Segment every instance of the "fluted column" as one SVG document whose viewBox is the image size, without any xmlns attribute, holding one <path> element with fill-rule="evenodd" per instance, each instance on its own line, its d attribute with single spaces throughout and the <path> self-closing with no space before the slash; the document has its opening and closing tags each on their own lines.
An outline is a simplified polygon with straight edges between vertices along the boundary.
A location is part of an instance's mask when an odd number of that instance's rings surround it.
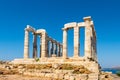
<svg viewBox="0 0 120 80">
<path fill-rule="evenodd" d="M 51 48 L 50 46 L 51 50 L 50 48 L 51 53 L 50 51 L 50 57 L 53 53 L 53 42 L 51 40 Z"/>
<path fill-rule="evenodd" d="M 25 30 L 25 34 L 24 43 L 24 59 L 30 58 L 29 57 L 29 32 L 26 28 Z"/>
<path fill-rule="evenodd" d="M 53 43 L 53 54 L 51 55 L 55 54 L 55 43 Z"/>
<path fill-rule="evenodd" d="M 56 53 L 55 55 L 56 51 L 55 52 L 56 48 L 55 43 L 53 43 L 53 52 L 52 57 L 56 57 Z"/>
<path fill-rule="evenodd" d="M 55 54 L 57 57 L 57 43 L 55 43 Z"/>
<path fill-rule="evenodd" d="M 91 44 L 91 36 L 92 32 L 91 23 L 91 17 L 86 17 L 84 18 L 85 24 L 85 56 L 88 60 L 88 58 L 92 58 Z"/>
<path fill-rule="evenodd" d="M 60 56 L 64 55 L 63 54 L 63 47 L 64 46 L 60 45 Z"/>
<path fill-rule="evenodd" d="M 58 44 L 58 57 L 60 57 L 60 44 Z"/>
<path fill-rule="evenodd" d="M 47 39 L 47 54 L 46 52 L 48 58 L 49 56 L 49 41 Z"/>
<path fill-rule="evenodd" d="M 42 36 L 40 34 L 40 50 L 39 55 L 40 53 L 39 57 L 41 58 L 42 47 L 41 49 L 42 45 Z"/>
<path fill-rule="evenodd" d="M 33 34 L 33 58 L 37 58 L 37 35 L 35 34 Z"/>
<path fill-rule="evenodd" d="M 63 29 L 63 58 L 67 58 L 67 30 L 65 29 Z"/>
<path fill-rule="evenodd" d="M 79 43 L 79 27 L 76 25 L 74 28 L 74 55 L 75 59 L 77 57 L 79 57 L 79 46 L 80 48 Z"/>
<path fill-rule="evenodd" d="M 42 33 L 41 42 L 41 47 L 42 45 L 41 50 L 41 58 L 45 58 L 47 55 L 47 42 L 46 38 L 47 36 L 46 32 L 44 32 Z"/>
</svg>

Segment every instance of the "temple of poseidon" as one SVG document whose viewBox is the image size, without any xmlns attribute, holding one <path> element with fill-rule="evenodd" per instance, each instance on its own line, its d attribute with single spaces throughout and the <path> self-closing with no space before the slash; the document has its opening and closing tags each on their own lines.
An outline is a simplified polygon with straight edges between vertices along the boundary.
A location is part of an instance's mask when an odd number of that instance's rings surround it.
<svg viewBox="0 0 120 80">
<path fill-rule="evenodd" d="M 86 17 L 84 17 L 84 22 L 77 22 L 79 23 L 73 22 L 65 24 L 63 28 L 62 27 L 63 33 L 63 42 L 61 43 L 52 38 L 47 34 L 46 30 L 42 29 L 39 29 L 37 30 L 29 25 L 28 24 L 26 28 L 25 29 L 24 48 L 24 55 L 22 59 L 14 59 L 12 62 L 12 63 L 17 64 L 50 64 L 48 63 L 55 64 L 55 63 L 62 64 L 66 64 L 81 65 L 85 66 L 88 69 L 93 72 L 98 73 L 99 73 L 100 69 L 99 71 L 100 67 L 99 64 L 97 60 L 97 56 L 96 39 L 96 34 L 94 26 L 93 21 L 92 21 L 90 16 Z M 68 54 L 68 45 L 67 38 L 68 34 L 67 31 L 71 29 L 74 29 L 74 53 L 73 57 L 70 57 L 66 54 Z M 80 28 L 83 27 L 85 28 L 85 37 L 84 46 L 85 44 L 84 53 L 86 55 L 82 56 L 80 54 L 80 44 L 79 40 L 80 38 L 79 34 L 80 34 L 79 28 Z M 29 55 L 29 33 L 32 32 L 33 34 L 33 58 L 30 58 Z M 40 36 L 40 55 L 38 58 L 37 41 L 37 36 Z M 36 59 L 39 59 L 39 61 L 36 61 Z"/>
</svg>

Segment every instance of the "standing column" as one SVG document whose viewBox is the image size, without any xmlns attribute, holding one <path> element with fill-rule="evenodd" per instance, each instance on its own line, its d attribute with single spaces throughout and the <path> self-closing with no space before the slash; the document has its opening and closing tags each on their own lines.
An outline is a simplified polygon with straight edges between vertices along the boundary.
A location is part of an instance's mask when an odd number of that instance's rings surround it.
<svg viewBox="0 0 120 80">
<path fill-rule="evenodd" d="M 63 58 L 67 58 L 67 29 L 63 29 Z"/>
<path fill-rule="evenodd" d="M 57 43 L 55 43 L 55 54 L 57 57 Z"/>
<path fill-rule="evenodd" d="M 77 57 L 79 57 L 79 27 L 76 25 L 74 28 L 74 55 L 75 59 Z"/>
<path fill-rule="evenodd" d="M 37 35 L 35 34 L 33 34 L 33 58 L 37 58 Z"/>
<path fill-rule="evenodd" d="M 40 53 L 39 57 L 41 58 L 41 54 L 42 50 L 41 49 L 42 45 L 42 41 L 41 40 L 42 40 L 42 36 L 40 34 L 40 52 L 39 55 Z"/>
<path fill-rule="evenodd" d="M 85 24 L 85 56 L 87 59 L 92 57 L 92 55 L 91 48 L 92 50 L 91 45 L 91 36 L 92 32 L 91 21 L 91 17 L 86 17 L 84 18 Z"/>
<path fill-rule="evenodd" d="M 53 52 L 52 57 L 56 57 L 55 51 L 56 49 L 55 43 L 53 43 Z"/>
<path fill-rule="evenodd" d="M 25 32 L 24 45 L 24 59 L 28 59 L 29 57 L 29 32 L 26 27 Z"/>
<path fill-rule="evenodd" d="M 60 44 L 58 44 L 58 57 L 60 57 Z"/>
<path fill-rule="evenodd" d="M 41 44 L 42 42 L 41 47 L 42 45 L 41 50 L 41 58 L 45 58 L 47 53 L 47 42 L 46 38 L 47 36 L 46 32 L 44 32 L 42 33 Z"/>
<path fill-rule="evenodd" d="M 51 40 L 51 48 L 50 46 L 51 50 L 50 48 L 51 53 L 50 51 L 50 57 L 53 53 L 53 42 Z"/>
<path fill-rule="evenodd" d="M 60 56 L 64 55 L 63 54 L 63 47 L 64 46 L 60 45 Z"/>
<path fill-rule="evenodd" d="M 53 54 L 51 55 L 55 54 L 55 43 L 53 43 Z"/>
<path fill-rule="evenodd" d="M 48 58 L 49 56 L 49 41 L 47 39 L 47 54 L 46 52 Z"/>
</svg>

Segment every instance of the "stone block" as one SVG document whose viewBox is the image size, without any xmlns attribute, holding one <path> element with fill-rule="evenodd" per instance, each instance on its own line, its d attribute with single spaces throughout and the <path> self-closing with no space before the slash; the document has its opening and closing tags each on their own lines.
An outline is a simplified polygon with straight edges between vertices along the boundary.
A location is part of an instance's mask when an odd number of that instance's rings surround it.
<svg viewBox="0 0 120 80">
<path fill-rule="evenodd" d="M 45 77 L 52 78 L 53 76 L 53 74 L 51 73 L 47 73 L 46 72 Z"/>
<path fill-rule="evenodd" d="M 63 70 L 55 70 L 55 73 L 59 74 L 63 73 Z"/>
<path fill-rule="evenodd" d="M 58 79 L 59 77 L 58 76 L 60 75 L 57 74 L 52 75 L 54 76 L 54 78 Z"/>
<path fill-rule="evenodd" d="M 75 76 L 70 76 L 69 80 L 75 80 Z"/>
<path fill-rule="evenodd" d="M 64 74 L 60 73 L 58 77 L 59 79 L 63 80 L 64 76 Z"/>
<path fill-rule="evenodd" d="M 45 73 L 38 73 L 40 77 L 44 77 L 45 75 Z"/>
<path fill-rule="evenodd" d="M 69 80 L 70 78 L 70 77 L 67 73 L 64 77 L 65 80 Z"/>
</svg>

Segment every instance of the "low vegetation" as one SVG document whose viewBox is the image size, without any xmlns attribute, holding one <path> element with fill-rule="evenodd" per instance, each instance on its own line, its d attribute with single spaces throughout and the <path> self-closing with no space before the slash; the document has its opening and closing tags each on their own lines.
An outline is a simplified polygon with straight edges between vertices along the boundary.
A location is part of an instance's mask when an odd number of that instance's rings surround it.
<svg viewBox="0 0 120 80">
<path fill-rule="evenodd" d="M 120 71 L 117 71 L 116 74 L 117 75 L 120 77 Z"/>
</svg>

